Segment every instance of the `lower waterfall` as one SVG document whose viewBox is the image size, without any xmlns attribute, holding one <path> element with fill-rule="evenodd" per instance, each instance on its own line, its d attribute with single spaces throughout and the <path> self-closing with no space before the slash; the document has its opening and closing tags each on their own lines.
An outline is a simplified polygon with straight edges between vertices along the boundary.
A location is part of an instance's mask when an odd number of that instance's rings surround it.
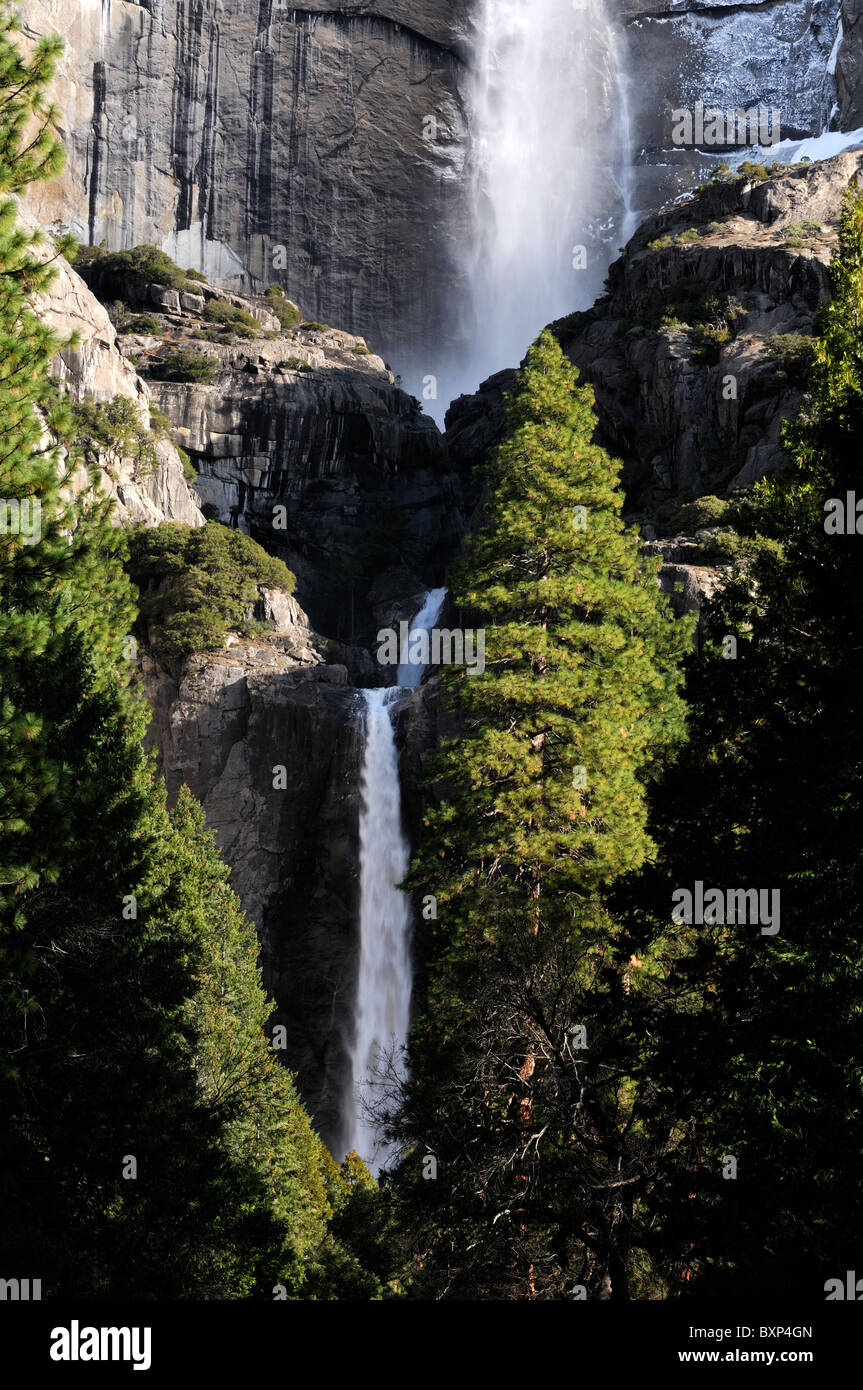
<svg viewBox="0 0 863 1390">
<path fill-rule="evenodd" d="M 360 954 L 355 1017 L 355 1039 L 351 1054 L 351 1093 L 349 1100 L 347 1152 L 354 1148 L 375 1173 L 389 1157 L 369 1110 L 381 1093 L 382 1079 L 377 1075 L 391 1067 L 401 1074 L 400 1050 L 409 1029 L 412 980 L 411 945 L 411 907 L 409 897 L 396 886 L 408 871 L 410 850 L 401 825 L 401 801 L 395 733 L 387 703 L 396 691 L 384 688 L 363 690 L 366 712 L 366 743 L 361 777 L 360 848 Z"/>
<path fill-rule="evenodd" d="M 351 1077 L 345 1117 L 345 1152 L 354 1149 L 376 1174 L 392 1154 L 378 1132 L 373 1112 L 394 1081 L 404 1076 L 403 1048 L 409 1030 L 412 987 L 411 912 L 410 897 L 397 886 L 407 874 L 411 850 L 403 830 L 398 755 L 390 707 L 404 689 L 418 687 L 425 667 L 414 661 L 399 666 L 397 687 L 362 689 L 365 712 L 365 747 L 360 779 L 361 804 L 359 826 L 360 880 L 359 925 L 359 965 L 351 1057 Z M 432 628 L 440 612 L 447 590 L 430 590 L 410 627 L 411 633 Z"/>
<path fill-rule="evenodd" d="M 411 650 L 414 644 L 411 640 L 414 634 L 422 632 L 429 633 L 433 628 L 440 614 L 447 592 L 444 587 L 429 591 L 422 606 L 410 624 L 405 654 L 409 660 L 400 662 L 397 672 L 396 683 L 398 687 L 417 688 L 421 683 L 425 668 L 424 662 L 414 659 L 415 653 Z"/>
</svg>

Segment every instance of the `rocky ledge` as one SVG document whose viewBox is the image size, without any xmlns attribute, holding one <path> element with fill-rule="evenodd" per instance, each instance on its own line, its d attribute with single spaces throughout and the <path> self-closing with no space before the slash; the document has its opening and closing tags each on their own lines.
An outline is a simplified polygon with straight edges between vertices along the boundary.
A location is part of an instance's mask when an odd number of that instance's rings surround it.
<svg viewBox="0 0 863 1390">
<path fill-rule="evenodd" d="M 815 163 L 720 177 L 643 222 L 609 273 L 606 295 L 589 310 L 571 315 L 552 325 L 569 356 L 595 390 L 600 442 L 623 460 L 628 512 L 654 522 L 664 503 L 747 485 L 783 464 L 779 436 L 782 420 L 795 413 L 816 313 L 828 294 L 827 268 L 837 241 L 844 194 L 863 169 L 863 152 L 856 151 Z M 504 396 L 513 374 L 498 373 L 473 396 L 460 398 L 448 411 L 446 438 L 454 468 L 462 469 L 501 436 Z"/>
<path fill-rule="evenodd" d="M 198 473 L 196 488 L 206 514 L 249 533 L 297 574 L 298 594 L 318 630 L 350 643 L 367 643 L 373 634 L 371 588 L 385 571 L 398 578 L 401 602 L 433 585 L 457 549 L 464 527 L 460 477 L 451 469 L 439 429 L 361 337 L 308 320 L 284 330 L 263 297 L 226 294 L 203 286 L 197 295 L 150 286 L 145 307 L 158 332 L 121 336 L 121 345 L 132 357 Z M 260 324 L 260 334 L 217 342 L 207 307 L 215 300 L 239 310 Z M 169 381 L 180 353 L 204 364 L 203 380 Z"/>
<path fill-rule="evenodd" d="M 153 398 L 149 387 L 121 350 L 114 326 L 106 309 L 68 262 L 57 254 L 53 239 L 45 233 L 38 253 L 53 264 L 54 278 L 46 293 L 34 297 L 33 308 L 64 343 L 77 334 L 77 346 L 64 348 L 54 361 L 53 372 L 73 401 L 107 403 L 120 396 L 132 402 L 145 430 L 151 426 L 150 408 Z M 193 526 L 205 524 L 198 498 L 185 475 L 181 456 L 171 440 L 164 437 L 152 441 L 156 456 L 155 467 L 142 472 L 131 458 L 104 460 L 100 486 L 115 500 L 114 519 L 117 524 L 140 522 L 150 526 L 170 520 Z M 41 230 L 30 212 L 19 202 L 18 217 L 20 225 L 30 232 Z M 72 480 L 73 489 L 84 488 L 89 478 L 85 467 Z"/>
</svg>

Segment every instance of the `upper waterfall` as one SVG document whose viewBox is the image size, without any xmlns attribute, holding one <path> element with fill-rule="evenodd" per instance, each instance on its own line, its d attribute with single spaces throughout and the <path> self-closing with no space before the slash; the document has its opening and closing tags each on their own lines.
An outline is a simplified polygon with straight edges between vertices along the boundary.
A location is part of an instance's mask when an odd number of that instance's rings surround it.
<svg viewBox="0 0 863 1390">
<path fill-rule="evenodd" d="M 487 375 L 518 363 L 540 330 L 553 319 L 591 304 L 600 292 L 609 262 L 632 229 L 629 104 L 620 33 L 609 17 L 604 0 L 477 0 L 473 53 L 468 93 L 471 150 L 468 162 L 471 237 L 461 256 L 469 291 L 463 328 L 465 346 L 452 380 L 445 383 L 449 394 L 474 390 Z"/>
</svg>

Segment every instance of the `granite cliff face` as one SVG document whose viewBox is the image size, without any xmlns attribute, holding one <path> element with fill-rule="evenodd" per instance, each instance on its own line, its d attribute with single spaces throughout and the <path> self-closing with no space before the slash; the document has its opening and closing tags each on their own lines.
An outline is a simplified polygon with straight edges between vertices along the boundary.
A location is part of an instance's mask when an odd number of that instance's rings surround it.
<svg viewBox="0 0 863 1390">
<path fill-rule="evenodd" d="M 779 428 L 799 402 L 793 369 L 794 335 L 810 336 L 816 311 L 828 293 L 826 269 L 835 246 L 844 192 L 863 166 L 863 154 L 854 152 L 754 183 L 738 178 L 709 184 L 701 194 L 645 221 L 610 274 L 610 294 L 587 315 L 560 322 L 561 338 L 571 358 L 595 387 L 604 438 L 626 462 L 625 478 L 633 499 L 656 500 L 665 489 L 694 494 L 749 484 L 780 464 Z"/>
<path fill-rule="evenodd" d="M 848 130 L 859 128 L 863 123 L 863 25 L 861 21 L 863 10 L 860 0 L 843 0 L 840 11 L 840 33 L 835 56 L 835 69 L 837 88 L 837 97 L 841 114 L 841 128 Z"/>
<path fill-rule="evenodd" d="M 699 193 L 645 220 L 609 273 L 609 292 L 587 312 L 573 314 L 553 325 L 567 353 L 595 391 L 600 438 L 623 462 L 630 511 L 649 510 L 665 498 L 746 485 L 781 465 L 780 426 L 800 401 L 792 357 L 813 331 L 815 314 L 828 293 L 827 267 L 836 244 L 844 192 L 863 169 L 863 152 L 853 151 L 814 164 L 793 166 L 768 179 L 754 183 L 741 176 L 713 181 Z M 512 372 L 503 372 L 485 382 L 478 393 L 455 401 L 447 416 L 447 444 L 454 468 L 463 468 L 501 434 L 504 393 L 512 382 Z"/>
<path fill-rule="evenodd" d="M 439 431 L 360 337 L 311 322 L 283 332 L 263 301 L 231 294 L 228 299 L 261 322 L 261 337 L 224 343 L 206 341 L 205 302 L 218 296 L 207 286 L 198 295 L 148 287 L 160 333 L 122 335 L 123 349 L 133 354 L 156 403 L 174 425 L 174 438 L 188 451 L 197 470 L 197 493 L 209 515 L 247 532 L 286 562 L 298 577 L 298 594 L 318 630 L 349 643 L 368 644 L 376 631 L 373 607 L 389 600 L 404 605 L 433 585 L 457 550 L 464 527 L 459 478 L 450 467 Z M 213 381 L 199 384 L 164 380 L 165 366 L 179 350 L 190 350 L 211 364 Z"/>
<path fill-rule="evenodd" d="M 855 42 L 842 35 L 839 0 L 757 0 L 753 3 L 728 4 L 713 0 L 670 0 L 656 5 L 649 0 L 622 0 L 620 11 L 627 39 L 627 63 L 631 77 L 633 146 L 638 169 L 637 202 L 643 213 L 693 185 L 699 172 L 722 156 L 707 150 L 675 149 L 672 143 L 673 109 L 693 109 L 697 101 L 724 110 L 760 106 L 778 111 L 782 140 L 818 135 L 826 129 L 849 130 L 860 124 L 853 103 L 837 84 L 837 53 L 847 55 Z"/>
<path fill-rule="evenodd" d="M 86 242 L 117 248 L 150 242 L 229 288 L 246 289 L 279 282 L 309 315 L 364 331 L 388 351 L 410 352 L 448 334 L 447 298 L 439 291 L 453 279 L 449 247 L 463 221 L 462 174 L 466 122 L 458 84 L 462 63 L 458 33 L 466 6 L 463 0 L 315 0 L 304 8 L 257 0 L 206 0 L 191 7 L 176 0 L 86 0 L 71 6 L 60 0 L 24 0 L 25 34 L 61 33 L 68 45 L 53 94 L 60 108 L 69 166 L 59 182 L 34 191 L 32 206 L 45 225 L 58 218 Z"/>
<path fill-rule="evenodd" d="M 57 255 L 51 237 L 45 237 L 40 251 L 44 259 L 52 259 L 55 275 L 46 293 L 34 298 L 33 308 L 63 342 L 78 334 L 78 347 L 63 349 L 53 363 L 53 372 L 73 400 L 105 403 L 119 396 L 132 400 L 145 428 L 150 424 L 151 391 L 118 347 L 116 331 L 103 305 L 64 258 Z M 164 521 L 175 521 L 194 526 L 205 524 L 197 496 L 187 480 L 177 448 L 168 438 L 160 438 L 155 444 L 157 465 L 143 477 L 130 459 L 112 460 L 101 472 L 101 486 L 115 501 L 114 519 L 117 524 L 140 522 L 152 526 Z M 28 209 L 19 206 L 19 224 L 33 232 L 37 224 Z M 84 467 L 72 481 L 73 488 L 86 486 L 87 472 Z"/>
<path fill-rule="evenodd" d="M 203 0 L 192 8 L 175 0 L 80 0 L 22 0 L 26 35 L 60 32 L 67 44 L 54 94 L 60 108 L 69 166 L 60 180 L 32 192 L 32 206 L 44 225 L 58 219 L 85 241 L 119 247 L 151 242 L 224 287 L 250 291 L 277 282 L 312 316 L 364 334 L 403 369 L 443 359 L 458 330 L 463 252 L 473 236 L 466 183 L 472 137 L 468 74 L 479 0 L 315 0 L 303 7 L 249 0 Z M 760 104 L 779 109 L 784 137 L 861 125 L 859 0 L 841 0 L 825 0 L 763 0 L 742 4 L 715 4 L 707 0 L 608 0 L 624 30 L 632 147 L 637 176 L 631 196 L 642 213 L 691 185 L 717 155 L 671 147 L 671 111 L 703 103 L 736 108 Z"/>
<path fill-rule="evenodd" d="M 303 614 L 296 605 L 292 614 L 282 616 L 279 635 L 252 643 L 233 643 L 224 653 L 192 658 L 176 681 L 144 654 L 144 688 L 155 713 L 146 743 L 155 750 L 172 802 L 184 782 L 202 802 L 209 825 L 232 872 L 232 884 L 260 934 L 264 984 L 277 1003 L 273 1022 L 288 1027 L 286 1061 L 298 1074 L 303 1093 L 326 1140 L 338 1147 L 340 1102 L 345 1085 L 357 959 L 356 937 L 358 776 L 361 742 L 358 697 L 344 666 L 324 664 Z M 286 768 L 287 782 L 279 778 L 278 767 Z"/>
</svg>

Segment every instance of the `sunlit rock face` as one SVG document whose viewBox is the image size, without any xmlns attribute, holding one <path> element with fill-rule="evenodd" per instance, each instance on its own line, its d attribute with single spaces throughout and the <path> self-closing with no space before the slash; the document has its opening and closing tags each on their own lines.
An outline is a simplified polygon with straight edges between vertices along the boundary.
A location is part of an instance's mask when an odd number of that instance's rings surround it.
<svg viewBox="0 0 863 1390">
<path fill-rule="evenodd" d="M 52 372 L 72 401 L 104 403 L 123 396 L 133 403 L 145 428 L 151 423 L 152 394 L 148 386 L 119 347 L 116 331 L 106 310 L 69 263 L 57 253 L 53 238 L 43 233 L 38 253 L 53 266 L 53 278 L 43 292 L 33 297 L 33 309 L 56 336 L 61 347 L 52 364 Z M 142 523 L 151 527 L 169 520 L 196 527 L 205 524 L 198 497 L 186 477 L 178 450 L 168 437 L 154 438 L 155 464 L 142 470 L 135 459 L 101 455 L 100 487 L 114 500 L 114 524 Z M 68 480 L 69 490 L 74 494 L 89 486 L 89 471 L 83 458 Z M 19 204 L 18 221 L 29 233 L 38 230 L 32 212 Z M 77 347 L 69 346 L 73 334 L 77 336 Z"/>
<path fill-rule="evenodd" d="M 380 4 L 320 0 L 302 9 L 265 0 L 206 0 L 192 7 L 172 0 L 119 3 L 114 0 L 24 0 L 26 34 L 61 33 L 67 46 L 53 94 L 60 108 L 69 165 L 61 181 L 33 191 L 33 204 L 43 224 L 58 218 L 85 240 L 115 248 L 151 242 L 225 286 L 246 290 L 264 282 L 279 282 L 308 315 L 350 329 L 361 325 L 376 348 L 407 353 L 448 337 L 453 270 L 450 249 L 460 227 L 465 126 L 458 84 L 464 67 L 456 31 L 465 6 L 458 0 L 387 0 Z"/>
<path fill-rule="evenodd" d="M 638 165 L 637 204 L 642 216 L 666 199 L 686 190 L 725 153 L 707 148 L 674 147 L 672 111 L 693 108 L 697 101 L 723 110 L 759 107 L 777 111 L 781 138 L 819 135 L 824 129 L 850 129 L 861 123 L 837 96 L 836 62 L 840 39 L 840 0 L 766 0 L 762 3 L 730 5 L 714 0 L 664 0 L 659 5 L 646 0 L 620 0 L 619 8 L 626 35 L 625 62 L 632 79 L 633 150 Z M 768 163 L 772 157 L 769 146 L 762 151 Z"/>
<path fill-rule="evenodd" d="M 615 254 L 641 216 L 697 181 L 722 153 L 672 146 L 672 112 L 697 102 L 740 109 L 756 104 L 777 110 L 784 136 L 862 124 L 857 0 L 840 0 L 773 0 L 741 6 L 684 0 L 315 0 L 301 8 L 266 0 L 204 0 L 192 7 L 173 0 L 22 0 L 26 35 L 59 32 L 67 43 L 55 88 L 69 157 L 64 176 L 30 195 L 40 222 L 63 221 L 85 240 L 120 247 L 151 241 L 225 288 L 247 291 L 277 281 L 309 317 L 364 334 L 440 421 L 448 401 L 518 358 L 543 321 L 591 303 Z"/>
<path fill-rule="evenodd" d="M 590 309 L 558 320 L 553 327 L 570 359 L 595 392 L 599 441 L 622 461 L 628 511 L 648 513 L 669 498 L 746 486 L 782 467 L 781 426 L 799 407 L 802 382 L 784 353 L 813 335 L 816 313 L 829 294 L 828 267 L 838 242 L 838 228 L 846 189 L 863 174 L 863 152 L 858 148 L 812 164 L 799 164 L 768 180 L 729 179 L 712 182 L 692 198 L 682 200 L 643 221 L 609 274 L 609 292 Z M 504 393 L 512 388 L 513 373 L 501 372 L 453 404 L 447 415 L 445 442 L 452 467 L 465 475 L 464 500 L 468 516 L 478 496 L 469 467 L 501 438 L 504 427 Z M 705 328 L 715 334 L 705 350 Z"/>
</svg>

